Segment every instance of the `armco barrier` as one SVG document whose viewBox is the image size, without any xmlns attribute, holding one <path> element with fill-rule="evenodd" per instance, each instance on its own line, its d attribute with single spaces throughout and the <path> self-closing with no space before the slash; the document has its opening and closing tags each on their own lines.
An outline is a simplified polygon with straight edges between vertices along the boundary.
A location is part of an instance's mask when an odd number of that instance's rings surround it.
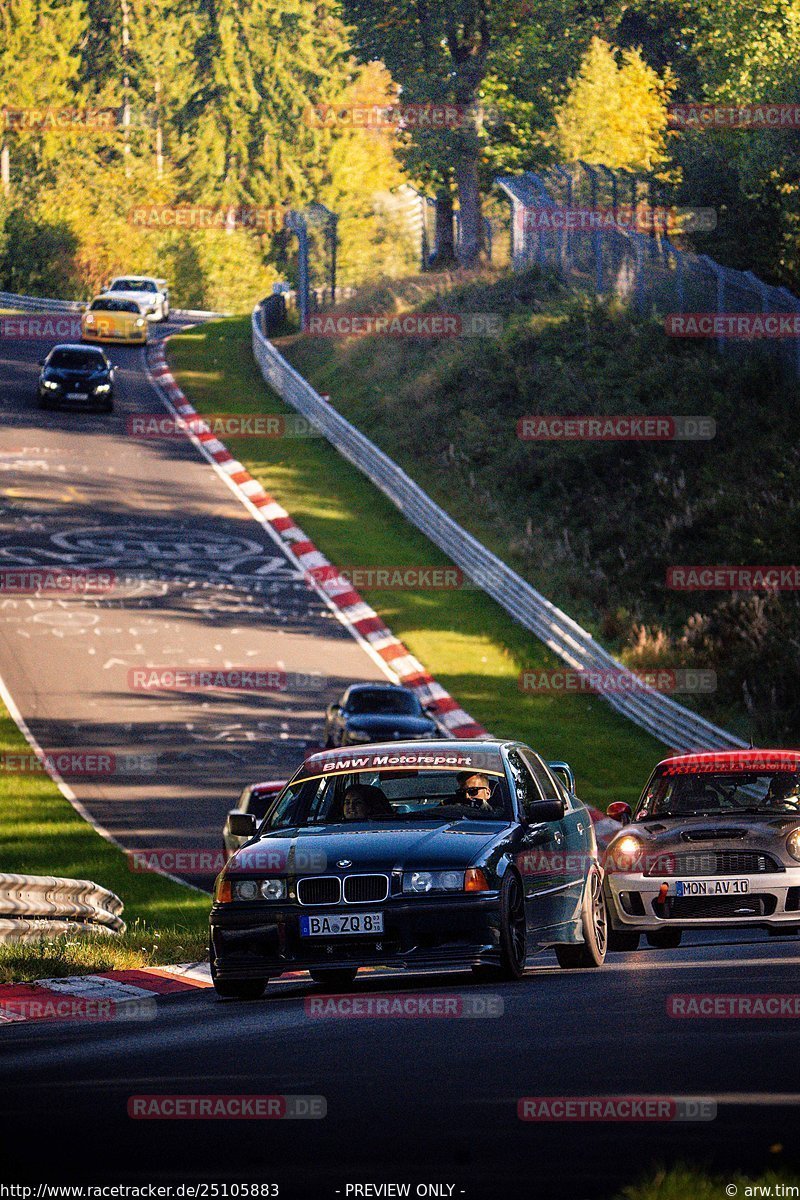
<svg viewBox="0 0 800 1200">
<path fill-rule="evenodd" d="M 77 880 L 46 876 L 29 876 L 13 874 L 0 874 L 0 941 L 26 940 L 45 934 L 52 935 L 55 931 L 72 932 L 76 925 L 92 930 L 114 933 L 124 933 L 126 926 L 122 919 L 123 903 L 114 893 L 88 880 Z"/>
<path fill-rule="evenodd" d="M 603 649 L 586 630 L 544 597 L 442 510 L 401 468 L 327 403 L 260 332 L 257 309 L 252 316 L 252 350 L 265 380 L 285 402 L 303 415 L 415 525 L 455 563 L 467 576 L 573 669 L 613 671 L 616 677 L 630 682 L 630 691 L 617 690 L 604 693 L 604 698 L 613 708 L 674 750 L 719 749 L 745 747 L 746 743 L 663 694 L 643 687 L 635 676 Z"/>
<path fill-rule="evenodd" d="M 0 309 L 7 308 L 17 311 L 74 312 L 83 312 L 87 306 L 87 302 L 79 301 L 57 300 L 0 292 Z M 229 314 L 203 310 L 185 309 L 171 309 L 170 316 L 181 319 L 208 319 L 222 317 Z"/>
</svg>

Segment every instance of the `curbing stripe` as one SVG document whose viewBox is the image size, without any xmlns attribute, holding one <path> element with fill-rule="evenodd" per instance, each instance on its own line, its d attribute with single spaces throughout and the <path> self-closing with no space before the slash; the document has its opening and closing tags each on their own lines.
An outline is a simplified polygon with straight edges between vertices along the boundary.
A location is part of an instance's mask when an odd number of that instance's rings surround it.
<svg viewBox="0 0 800 1200">
<path fill-rule="evenodd" d="M 225 475 L 228 483 L 246 504 L 258 507 L 260 516 L 270 527 L 289 556 L 293 556 L 309 576 L 309 585 L 319 592 L 356 639 L 383 662 L 402 683 L 424 697 L 435 711 L 440 723 L 453 737 L 474 738 L 487 736 L 487 731 L 470 717 L 440 685 L 435 684 L 435 695 L 430 688 L 435 683 L 408 649 L 397 639 L 379 616 L 344 579 L 338 576 L 324 583 L 346 583 L 344 591 L 337 596 L 336 588 L 319 584 L 313 575 L 328 568 L 332 576 L 336 573 L 329 561 L 279 504 L 215 436 L 194 431 L 193 441 L 208 455 Z M 164 341 L 149 347 L 149 368 L 152 381 L 166 391 L 173 406 L 182 415 L 202 419 L 177 385 L 166 362 Z"/>
</svg>

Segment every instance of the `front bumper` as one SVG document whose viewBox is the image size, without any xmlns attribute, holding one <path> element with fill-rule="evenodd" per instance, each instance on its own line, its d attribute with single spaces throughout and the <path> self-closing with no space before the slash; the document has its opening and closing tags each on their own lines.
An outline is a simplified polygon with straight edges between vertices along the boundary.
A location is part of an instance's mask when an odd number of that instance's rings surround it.
<svg viewBox="0 0 800 1200">
<path fill-rule="evenodd" d="M 214 905 L 209 923 L 214 976 L 222 980 L 274 977 L 287 971 L 376 965 L 424 969 L 436 966 L 461 966 L 499 962 L 499 897 L 497 892 L 437 899 L 393 899 L 380 904 L 339 907 L 277 905 L 261 902 Z M 382 911 L 385 931 L 380 935 L 359 935 L 351 937 L 301 937 L 300 916 L 314 914 L 347 913 Z"/>
<path fill-rule="evenodd" d="M 669 926 L 680 928 L 732 928 L 741 926 L 800 927 L 800 866 L 780 872 L 708 877 L 684 877 L 682 881 L 691 887 L 687 895 L 676 895 L 678 879 L 664 876 L 646 876 L 640 873 L 607 872 L 605 878 L 606 894 L 612 926 L 618 930 L 654 931 Z M 746 881 L 748 890 L 721 892 L 714 889 L 719 880 L 733 886 L 734 881 Z M 658 903 L 662 884 L 667 884 L 669 889 L 663 903 Z"/>
<path fill-rule="evenodd" d="M 146 344 L 148 340 L 148 328 L 145 326 L 127 331 L 116 330 L 109 332 L 103 332 L 93 329 L 83 329 L 81 341 L 93 343 L 114 344 Z"/>
</svg>

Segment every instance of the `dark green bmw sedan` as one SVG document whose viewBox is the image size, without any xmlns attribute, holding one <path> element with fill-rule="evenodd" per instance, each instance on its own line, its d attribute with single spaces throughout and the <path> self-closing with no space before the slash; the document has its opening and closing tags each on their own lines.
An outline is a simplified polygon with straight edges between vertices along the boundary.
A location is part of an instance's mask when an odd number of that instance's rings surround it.
<svg viewBox="0 0 800 1200">
<path fill-rule="evenodd" d="M 513 742 L 445 741 L 377 744 L 310 755 L 274 801 L 259 825 L 250 813 L 231 814 L 237 836 L 248 837 L 217 878 L 210 922 L 210 967 L 217 992 L 224 997 L 258 998 L 269 980 L 289 971 L 308 970 L 313 978 L 332 987 L 348 987 L 361 966 L 382 965 L 420 970 L 451 966 L 518 980 L 533 953 L 553 947 L 562 967 L 598 967 L 605 961 L 607 928 L 602 875 L 589 811 L 570 789 L 571 773 L 566 764 L 549 765 L 528 746 Z"/>
</svg>

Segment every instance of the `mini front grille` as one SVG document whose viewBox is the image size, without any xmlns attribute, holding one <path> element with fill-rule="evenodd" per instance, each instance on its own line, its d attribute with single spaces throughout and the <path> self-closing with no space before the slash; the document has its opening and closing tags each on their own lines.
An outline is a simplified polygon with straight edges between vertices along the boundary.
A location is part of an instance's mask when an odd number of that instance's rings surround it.
<svg viewBox="0 0 800 1200">
<path fill-rule="evenodd" d="M 298 880 L 297 889 L 298 902 L 302 905 L 321 905 L 338 903 L 341 895 L 341 883 L 337 877 L 304 877 Z"/>
<path fill-rule="evenodd" d="M 784 867 L 769 855 L 756 851 L 711 850 L 703 851 L 670 853 L 664 852 L 649 866 L 648 876 L 704 876 L 771 873 L 784 871 Z"/>
<path fill-rule="evenodd" d="M 734 896 L 704 897 L 674 897 L 669 899 L 666 905 L 660 906 L 654 901 L 653 910 L 656 916 L 670 920 L 687 920 L 708 918 L 729 919 L 733 920 L 773 915 L 776 907 L 776 897 L 764 894 L 746 894 Z"/>
<path fill-rule="evenodd" d="M 386 899 L 389 889 L 389 880 L 387 875 L 350 875 L 344 879 L 344 900 L 350 904 L 380 902 Z"/>
</svg>

